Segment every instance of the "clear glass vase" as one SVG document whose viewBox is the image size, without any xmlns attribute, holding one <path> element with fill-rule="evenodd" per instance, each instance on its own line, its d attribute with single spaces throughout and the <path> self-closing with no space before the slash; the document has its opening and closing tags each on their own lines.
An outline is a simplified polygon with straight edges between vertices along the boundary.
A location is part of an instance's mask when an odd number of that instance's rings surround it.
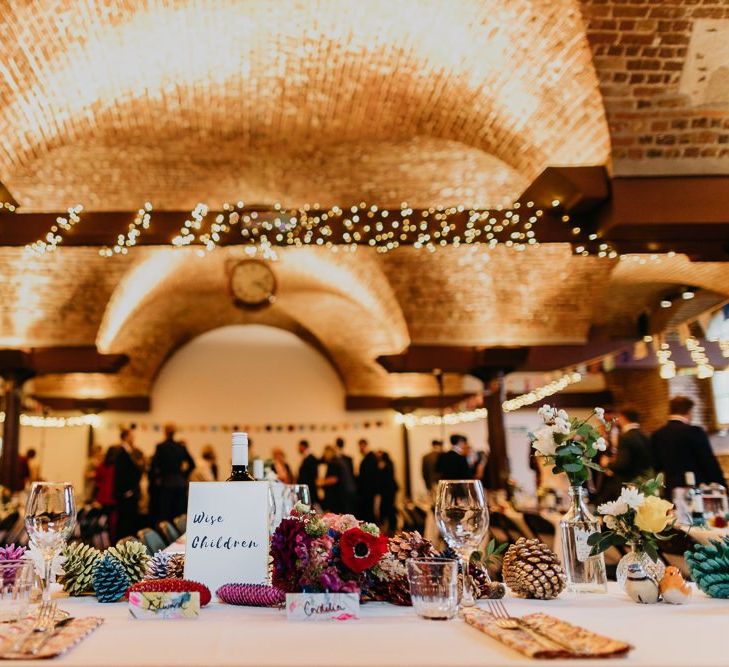
<svg viewBox="0 0 729 667">
<path fill-rule="evenodd" d="M 628 568 L 631 564 L 639 564 L 646 573 L 659 584 L 665 573 L 666 566 L 661 560 L 653 561 L 649 555 L 637 545 L 630 543 L 630 552 L 623 556 L 619 562 L 616 569 L 616 580 L 620 587 L 623 589 L 627 578 Z"/>
<path fill-rule="evenodd" d="M 560 522 L 560 530 L 563 562 L 569 591 L 583 593 L 605 593 L 607 589 L 607 580 L 604 555 L 590 556 L 591 548 L 586 541 L 593 532 L 600 532 L 600 524 L 597 518 L 591 514 L 585 502 L 586 490 L 580 486 L 572 486 L 569 491 L 570 507 Z"/>
</svg>

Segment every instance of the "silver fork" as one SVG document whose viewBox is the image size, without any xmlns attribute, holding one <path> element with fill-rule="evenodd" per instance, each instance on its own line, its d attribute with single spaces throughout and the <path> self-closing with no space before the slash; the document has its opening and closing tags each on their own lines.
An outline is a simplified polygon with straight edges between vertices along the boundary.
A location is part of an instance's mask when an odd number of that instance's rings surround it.
<svg viewBox="0 0 729 667">
<path fill-rule="evenodd" d="M 503 629 L 512 630 L 521 630 L 527 633 L 535 640 L 550 650 L 568 650 L 571 654 L 575 652 L 575 648 L 557 639 L 545 636 L 532 628 L 520 618 L 511 616 L 502 601 L 498 599 L 486 599 L 491 613 L 495 618 L 497 626 Z"/>
<path fill-rule="evenodd" d="M 38 612 L 30 628 L 19 636 L 11 646 L 8 652 L 15 653 L 20 652 L 23 647 L 30 638 L 36 633 L 46 632 L 53 628 L 55 622 L 56 608 L 56 603 L 47 601 L 42 603 L 38 609 Z"/>
</svg>

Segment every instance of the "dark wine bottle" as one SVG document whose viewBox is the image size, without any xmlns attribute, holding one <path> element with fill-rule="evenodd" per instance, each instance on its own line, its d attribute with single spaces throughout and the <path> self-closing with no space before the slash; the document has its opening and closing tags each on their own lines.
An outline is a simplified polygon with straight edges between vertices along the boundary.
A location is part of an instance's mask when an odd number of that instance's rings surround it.
<svg viewBox="0 0 729 667">
<path fill-rule="evenodd" d="M 248 481 L 256 481 L 248 469 L 248 438 L 247 433 L 241 432 L 234 432 L 232 435 L 232 469 L 231 474 L 227 481 L 243 482 Z"/>
</svg>

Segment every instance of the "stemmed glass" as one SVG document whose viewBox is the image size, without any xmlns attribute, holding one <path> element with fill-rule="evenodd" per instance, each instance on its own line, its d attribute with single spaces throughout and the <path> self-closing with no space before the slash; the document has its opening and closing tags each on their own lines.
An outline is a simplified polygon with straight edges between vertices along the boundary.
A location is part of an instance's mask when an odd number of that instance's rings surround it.
<svg viewBox="0 0 729 667">
<path fill-rule="evenodd" d="M 311 506 L 311 497 L 308 485 L 304 484 L 288 484 L 287 489 L 288 501 L 290 506 L 289 513 L 299 502 L 305 505 Z"/>
<path fill-rule="evenodd" d="M 31 543 L 43 555 L 45 570 L 43 601 L 49 601 L 51 596 L 50 583 L 53 559 L 58 555 L 74 529 L 76 516 L 73 486 L 68 483 L 34 482 L 31 488 L 26 505 L 25 518 L 25 526 Z"/>
<path fill-rule="evenodd" d="M 467 607 L 475 604 L 469 572 L 469 563 L 473 551 L 479 547 L 487 534 L 489 523 L 489 515 L 485 492 L 480 480 L 443 480 L 439 482 L 435 510 L 436 522 L 445 541 L 458 555 L 462 572 L 462 588 L 461 607 Z"/>
</svg>

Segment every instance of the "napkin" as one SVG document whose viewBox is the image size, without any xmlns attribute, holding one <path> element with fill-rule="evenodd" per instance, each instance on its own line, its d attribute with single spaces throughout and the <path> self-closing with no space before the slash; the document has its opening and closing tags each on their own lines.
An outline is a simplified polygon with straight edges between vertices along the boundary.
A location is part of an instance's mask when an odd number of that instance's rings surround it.
<svg viewBox="0 0 729 667">
<path fill-rule="evenodd" d="M 607 658 L 625 655 L 633 647 L 626 643 L 602 636 L 549 615 L 541 613 L 531 614 L 519 618 L 531 628 L 546 638 L 552 637 L 575 648 L 571 651 L 557 647 L 548 649 L 523 630 L 503 629 L 497 626 L 495 617 L 489 613 L 478 609 L 465 610 L 464 618 L 467 623 L 493 638 L 528 657 L 540 659 L 587 658 Z"/>
<path fill-rule="evenodd" d="M 36 655 L 31 655 L 24 653 L 5 653 L 6 648 L 11 646 L 18 634 L 27 631 L 27 626 L 14 624 L 4 626 L 0 632 L 0 659 L 18 660 L 41 659 L 53 658 L 65 653 L 81 641 L 103 623 L 103 619 L 96 617 L 87 617 L 72 620 L 62 627 L 58 628 L 54 635 L 48 640 Z"/>
</svg>

